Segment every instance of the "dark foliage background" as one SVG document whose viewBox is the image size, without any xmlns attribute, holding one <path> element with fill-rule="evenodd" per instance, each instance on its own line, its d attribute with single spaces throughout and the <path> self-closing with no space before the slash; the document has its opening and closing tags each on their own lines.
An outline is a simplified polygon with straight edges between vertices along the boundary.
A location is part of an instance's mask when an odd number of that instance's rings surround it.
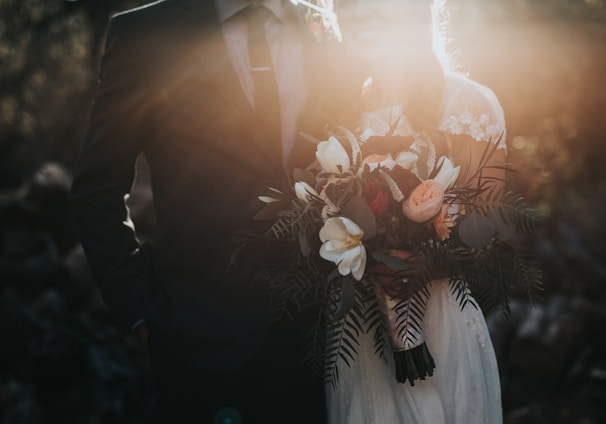
<svg viewBox="0 0 606 424">
<path fill-rule="evenodd" d="M 606 225 L 603 218 L 606 207 L 606 102 L 606 0 L 449 0 L 451 48 L 458 53 L 460 68 L 495 91 L 504 108 L 508 126 L 509 159 L 518 171 L 509 183 L 533 205 L 550 214 L 536 237 L 526 241 L 539 257 L 545 273 L 545 299 L 532 309 L 522 298 L 514 298 L 511 321 L 503 322 L 499 316 L 487 316 L 501 371 L 505 419 L 506 423 L 598 423 L 606 421 L 606 262 Z M 0 423 L 139 423 L 149 418 L 149 367 L 144 350 L 131 335 L 120 332 L 95 291 L 80 249 L 67 224 L 67 190 L 88 115 L 109 14 L 145 3 L 141 0 L 0 0 Z M 131 202 L 134 218 L 144 236 L 154 224 L 142 179 Z"/>
</svg>

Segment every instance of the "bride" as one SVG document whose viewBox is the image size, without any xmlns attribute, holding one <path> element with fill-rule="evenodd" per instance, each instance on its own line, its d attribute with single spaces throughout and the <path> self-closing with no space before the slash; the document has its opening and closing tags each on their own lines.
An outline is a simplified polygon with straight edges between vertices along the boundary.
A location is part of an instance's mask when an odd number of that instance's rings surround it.
<svg viewBox="0 0 606 424">
<path fill-rule="evenodd" d="M 404 136 L 419 132 L 438 135 L 443 141 L 443 149 L 454 163 L 464 169 L 476 169 L 488 142 L 498 144 L 492 160 L 503 163 L 506 150 L 504 117 L 500 104 L 491 90 L 461 75 L 449 71 L 436 52 L 437 33 L 434 21 L 444 0 L 383 0 L 370 2 L 366 0 L 341 0 L 337 9 L 345 41 L 351 44 L 351 58 L 356 66 L 348 69 L 368 69 L 369 88 L 361 103 L 360 130 L 380 135 L 386 134 L 395 122 L 395 134 Z M 448 278 L 432 281 L 422 325 L 426 344 L 435 362 L 434 375 L 410 384 L 396 382 L 393 359 L 389 354 L 387 363 L 375 353 L 373 336 L 361 333 L 355 362 L 348 365 L 341 360 L 338 364 L 338 381 L 326 386 L 329 424 L 426 423 L 430 424 L 499 423 L 502 419 L 499 376 L 494 351 L 482 312 L 474 300 L 462 309 L 449 287 Z M 503 175 L 492 175 L 502 181 Z"/>
</svg>

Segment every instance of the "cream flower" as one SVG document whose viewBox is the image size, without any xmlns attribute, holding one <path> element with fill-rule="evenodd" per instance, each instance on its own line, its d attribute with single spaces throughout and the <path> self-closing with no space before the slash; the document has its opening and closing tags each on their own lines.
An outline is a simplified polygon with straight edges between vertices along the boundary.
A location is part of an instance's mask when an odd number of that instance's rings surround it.
<svg viewBox="0 0 606 424">
<path fill-rule="evenodd" d="M 412 152 L 404 151 L 406 152 L 400 152 L 395 159 L 395 163 L 399 166 L 404 169 L 410 170 L 411 172 L 415 170 L 418 159 L 418 155 Z"/>
<path fill-rule="evenodd" d="M 340 174 L 350 169 L 350 159 L 348 153 L 339 141 L 335 137 L 331 137 L 326 141 L 320 142 L 317 147 L 316 156 L 323 170 L 328 172 Z"/>
<path fill-rule="evenodd" d="M 366 262 L 366 251 L 362 241 L 364 234 L 358 225 L 349 219 L 344 217 L 333 217 L 326 220 L 319 233 L 320 238 L 323 243 L 320 249 L 320 256 L 326 260 L 334 262 L 338 267 L 339 273 L 344 276 L 350 274 L 358 281 L 362 279 L 365 270 Z"/>
<path fill-rule="evenodd" d="M 308 184 L 302 181 L 294 183 L 294 188 L 296 197 L 300 200 L 306 203 L 309 203 L 310 197 L 319 197 L 319 195 L 315 189 Z"/>
<path fill-rule="evenodd" d="M 437 165 L 440 170 L 436 176 L 433 179 L 440 184 L 445 191 L 452 187 L 456 181 L 459 175 L 460 170 L 460 166 L 454 167 L 451 161 L 446 156 L 442 156 L 438 161 L 438 165 Z"/>
</svg>

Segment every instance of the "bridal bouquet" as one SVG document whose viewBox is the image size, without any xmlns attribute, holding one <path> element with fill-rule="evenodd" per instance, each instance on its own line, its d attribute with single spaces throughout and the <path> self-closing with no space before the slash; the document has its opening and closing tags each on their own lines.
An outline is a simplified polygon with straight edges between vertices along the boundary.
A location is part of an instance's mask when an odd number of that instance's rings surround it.
<svg viewBox="0 0 606 424">
<path fill-rule="evenodd" d="M 268 222 L 267 231 L 260 236 L 284 243 L 284 260 L 263 267 L 257 280 L 271 288 L 279 312 L 288 314 L 291 307 L 302 309 L 314 305 L 319 307 L 317 326 L 310 352 L 326 378 L 334 383 L 338 377 L 337 359 L 341 358 L 348 366 L 355 359 L 357 339 L 363 332 L 374 334 L 375 351 L 386 360 L 385 352 L 391 350 L 396 364 L 396 379 L 403 383 L 431 376 L 435 365 L 425 343 L 421 324 L 432 280 L 447 277 L 461 307 L 466 305 L 472 295 L 487 309 L 500 304 L 508 315 L 509 289 L 514 284 L 532 296 L 540 286 L 541 275 L 532 258 L 510 242 L 515 231 L 532 231 L 540 215 L 525 205 L 521 197 L 503 191 L 496 182 L 482 176 L 496 145 L 488 144 L 479 169 L 471 170 L 455 166 L 448 157 L 439 155 L 432 139 L 425 134 L 403 137 L 389 134 L 378 136 L 367 131 L 358 135 L 342 126 L 326 140 L 317 142 L 316 161 L 306 169 L 296 169 L 286 187 L 272 187 L 259 199 L 266 204 L 255 218 Z"/>
</svg>

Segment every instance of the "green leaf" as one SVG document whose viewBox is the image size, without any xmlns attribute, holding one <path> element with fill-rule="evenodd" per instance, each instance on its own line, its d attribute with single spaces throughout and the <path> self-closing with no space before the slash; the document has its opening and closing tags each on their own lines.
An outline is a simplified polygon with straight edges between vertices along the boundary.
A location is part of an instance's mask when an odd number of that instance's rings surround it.
<svg viewBox="0 0 606 424">
<path fill-rule="evenodd" d="M 342 288 L 340 301 L 338 306 L 332 318 L 333 321 L 337 321 L 344 317 L 351 309 L 355 302 L 354 287 L 352 279 L 343 279 L 342 284 Z"/>
<path fill-rule="evenodd" d="M 259 211 L 255 214 L 254 219 L 257 220 L 272 220 L 277 218 L 281 212 L 288 208 L 290 202 L 286 201 L 276 201 L 267 204 Z"/>
<path fill-rule="evenodd" d="M 478 249 L 482 249 L 488 245 L 494 236 L 496 227 L 494 223 L 488 218 L 478 213 L 476 212 L 464 217 L 458 226 L 459 236 L 462 242 L 468 246 Z"/>
<path fill-rule="evenodd" d="M 341 206 L 345 201 L 345 200 L 351 196 L 353 192 L 353 183 L 349 182 L 345 183 L 341 182 L 342 183 L 335 183 L 327 185 L 325 189 L 325 193 L 328 198 L 334 205 Z"/>
<path fill-rule="evenodd" d="M 306 183 L 312 187 L 314 187 L 316 181 L 315 180 L 315 175 L 310 171 L 303 169 L 299 168 L 295 168 L 293 171 L 293 177 L 295 182 L 297 182 L 301 181 Z"/>
<path fill-rule="evenodd" d="M 299 231 L 299 245 L 301 252 L 301 253 L 304 257 L 308 257 L 310 255 L 311 251 L 309 240 L 306 233 L 302 231 Z"/>
<path fill-rule="evenodd" d="M 377 227 L 375 215 L 367 204 L 360 196 L 356 196 L 347 202 L 343 207 L 341 211 L 342 216 L 349 218 L 359 226 L 364 231 L 364 239 L 368 239 L 373 238 L 376 234 Z"/>
</svg>

